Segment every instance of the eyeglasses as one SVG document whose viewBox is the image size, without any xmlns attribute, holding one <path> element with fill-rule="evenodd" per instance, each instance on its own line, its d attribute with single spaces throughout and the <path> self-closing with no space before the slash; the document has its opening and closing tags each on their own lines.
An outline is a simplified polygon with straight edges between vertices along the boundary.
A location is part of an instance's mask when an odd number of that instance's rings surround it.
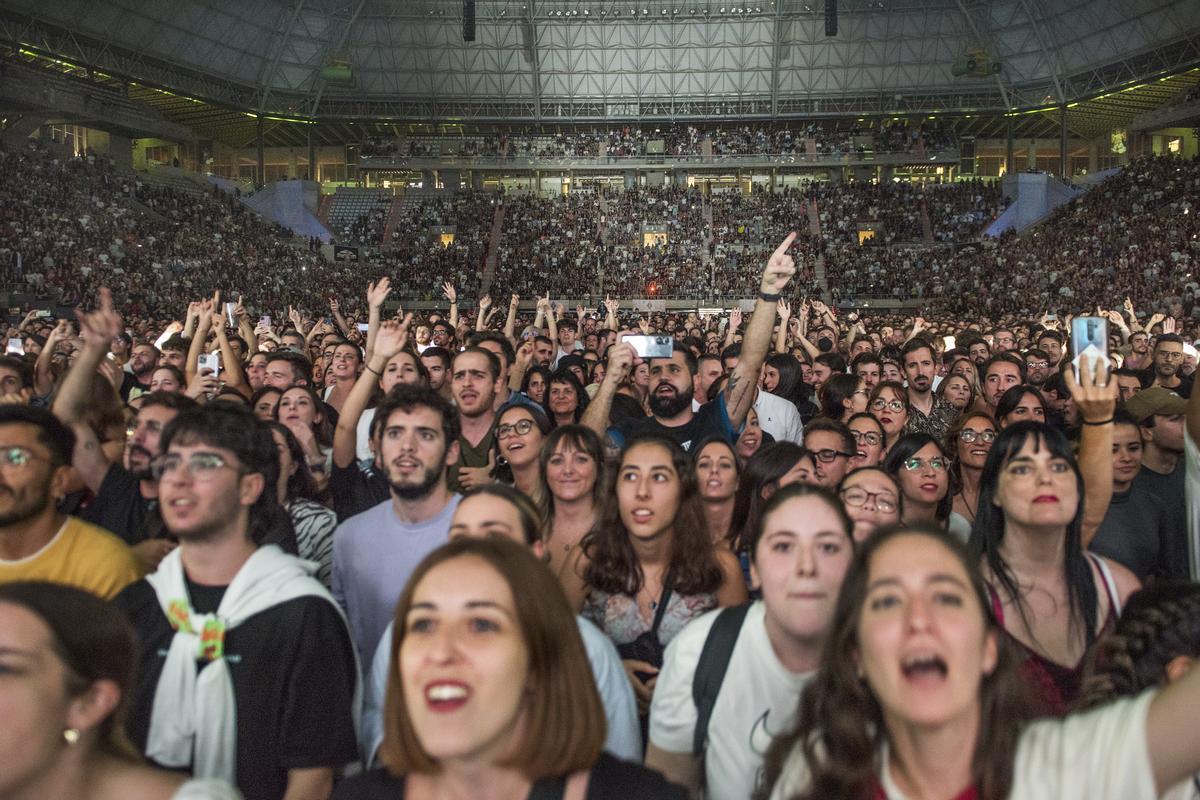
<svg viewBox="0 0 1200 800">
<path fill-rule="evenodd" d="M 839 457 L 853 457 L 856 453 L 848 453 L 828 448 L 814 451 L 810 451 L 817 460 L 823 463 L 830 463 Z"/>
<path fill-rule="evenodd" d="M 995 439 L 997 434 L 994 430 L 977 431 L 970 429 L 963 429 L 959 434 L 959 439 L 964 442 L 969 444 L 978 441 L 985 443 L 992 443 Z"/>
<path fill-rule="evenodd" d="M 1027 369 L 1045 369 L 1049 367 L 1049 362 L 1045 361 L 1028 361 L 1026 363 Z"/>
<path fill-rule="evenodd" d="M 25 467 L 32 461 L 41 458 L 26 448 L 15 446 L 0 448 L 0 468 L 11 468 L 15 470 L 19 470 Z"/>
<path fill-rule="evenodd" d="M 496 438 L 501 439 L 514 435 L 521 436 L 528 434 L 534 428 L 534 421 L 525 419 L 512 424 L 503 424 L 498 426 L 496 430 Z"/>
<path fill-rule="evenodd" d="M 1162 360 L 1171 361 L 1182 360 L 1185 355 L 1181 352 L 1169 352 L 1159 351 L 1155 356 L 1164 359 Z"/>
<path fill-rule="evenodd" d="M 905 405 L 903 402 L 898 400 L 886 401 L 880 398 L 875 400 L 871 405 L 872 409 L 877 410 L 889 409 L 895 412 L 901 411 L 905 409 Z"/>
<path fill-rule="evenodd" d="M 876 509 L 885 513 L 891 513 L 896 510 L 898 501 L 893 495 L 869 492 L 859 487 L 851 487 L 841 491 L 841 497 L 846 504 L 853 507 L 864 507 L 870 499 L 874 499 Z"/>
<path fill-rule="evenodd" d="M 904 461 L 902 466 L 909 471 L 917 471 L 927 466 L 936 471 L 944 471 L 947 467 L 945 459 L 938 457 L 929 459 L 911 458 Z"/>
<path fill-rule="evenodd" d="M 186 459 L 186 470 L 193 480 L 200 482 L 205 482 L 213 480 L 221 469 L 226 468 L 233 469 L 241 473 L 242 468 L 229 465 L 224 458 L 217 453 L 194 453 Z M 175 474 L 180 468 L 185 466 L 185 460 L 183 456 L 173 453 L 168 453 L 155 457 L 151 462 L 151 473 L 155 480 L 161 481 L 164 477 Z"/>
<path fill-rule="evenodd" d="M 851 431 L 852 435 L 857 442 L 864 442 L 869 445 L 874 446 L 879 445 L 882 441 L 882 436 L 876 432 L 859 432 Z"/>
</svg>

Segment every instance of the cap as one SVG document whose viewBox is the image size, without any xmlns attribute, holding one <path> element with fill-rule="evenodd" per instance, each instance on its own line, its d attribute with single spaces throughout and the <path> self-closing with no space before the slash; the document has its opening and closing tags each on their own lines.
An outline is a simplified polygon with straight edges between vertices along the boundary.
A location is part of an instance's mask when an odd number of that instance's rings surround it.
<svg viewBox="0 0 1200 800">
<path fill-rule="evenodd" d="M 1155 415 L 1170 415 L 1186 413 L 1188 404 L 1187 400 L 1175 392 L 1160 386 L 1153 386 L 1135 394 L 1124 403 L 1123 408 L 1140 423 Z"/>
</svg>

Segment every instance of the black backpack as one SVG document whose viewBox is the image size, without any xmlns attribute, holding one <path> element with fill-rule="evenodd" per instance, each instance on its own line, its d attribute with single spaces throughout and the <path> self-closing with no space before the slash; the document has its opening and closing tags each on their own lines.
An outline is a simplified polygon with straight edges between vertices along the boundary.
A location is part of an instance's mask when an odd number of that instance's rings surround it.
<svg viewBox="0 0 1200 800">
<path fill-rule="evenodd" d="M 697 711 L 697 720 L 694 733 L 693 753 L 697 758 L 702 757 L 706 746 L 707 732 L 712 712 L 748 611 L 753 603 L 746 603 L 736 606 L 726 607 L 719 612 L 707 636 L 699 657 L 694 675 L 692 689 L 693 700 Z"/>
</svg>

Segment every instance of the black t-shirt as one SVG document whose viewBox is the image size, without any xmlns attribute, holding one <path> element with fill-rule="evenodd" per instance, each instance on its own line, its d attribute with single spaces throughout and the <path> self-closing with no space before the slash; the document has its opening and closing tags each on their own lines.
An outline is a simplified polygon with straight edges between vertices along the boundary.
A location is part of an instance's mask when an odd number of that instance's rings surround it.
<svg viewBox="0 0 1200 800">
<path fill-rule="evenodd" d="M 150 391 L 149 384 L 142 384 L 132 372 L 125 372 L 119 392 L 122 400 L 128 402 L 130 395 L 134 389 L 138 389 L 142 393 L 146 393 Z"/>
<path fill-rule="evenodd" d="M 660 773 L 637 764 L 620 760 L 603 752 L 591 771 L 586 794 L 587 800 L 683 800 L 688 796 L 682 787 L 668 782 Z M 340 782 L 334 789 L 330 800 L 399 800 L 405 796 L 405 779 L 392 776 L 385 768 L 378 768 Z M 543 779 L 533 785 L 527 800 L 558 800 L 563 797 L 564 783 L 563 779 Z"/>
<path fill-rule="evenodd" d="M 140 480 L 119 464 L 114 463 L 109 466 L 95 499 L 82 515 L 84 520 L 104 528 L 113 533 L 132 546 L 152 537 L 158 532 L 149 528 L 161 528 L 156 515 L 152 526 L 148 520 L 158 500 L 144 498 L 140 489 Z"/>
<path fill-rule="evenodd" d="M 329 486 L 333 502 L 333 507 L 340 523 L 379 504 L 390 497 L 390 487 L 385 477 L 373 467 L 362 468 L 356 460 L 346 467 L 339 467 L 335 462 L 331 469 Z"/>
<path fill-rule="evenodd" d="M 1168 533 L 1165 501 L 1146 487 L 1120 492 L 1114 492 L 1107 513 L 1089 547 L 1092 551 L 1118 562 L 1130 570 L 1144 583 L 1152 577 L 1179 577 L 1182 569 L 1182 578 L 1187 579 L 1188 561 L 1175 565 L 1170 564 L 1172 544 Z"/>
<path fill-rule="evenodd" d="M 711 436 L 719 436 L 734 444 L 737 436 L 727 412 L 723 391 L 712 401 L 701 406 L 688 423 L 673 427 L 664 425 L 652 416 L 631 420 L 624 420 L 608 429 L 609 448 L 620 449 L 628 442 L 640 436 L 655 435 L 666 437 L 676 442 L 687 452 L 691 446 Z"/>
<path fill-rule="evenodd" d="M 1177 376 L 1180 380 L 1180 384 L 1175 387 L 1166 387 L 1184 398 L 1189 398 L 1194 384 L 1195 375 L 1184 375 L 1177 373 Z M 1143 388 L 1148 388 L 1155 385 L 1157 375 L 1153 365 L 1140 372 L 1140 378 Z"/>
<path fill-rule="evenodd" d="M 225 651 L 235 695 L 237 740 L 236 753 L 236 784 L 247 800 L 278 800 L 285 794 L 289 769 L 329 767 L 338 768 L 357 760 L 356 737 L 352 713 L 353 694 L 357 677 L 353 647 L 346 626 L 334 605 L 318 597 L 305 596 L 279 604 L 250 618 L 226 633 Z M 143 580 L 129 586 L 112 601 L 131 621 L 138 637 L 138 679 L 125 728 L 138 750 L 145 753 L 155 691 L 174 634 L 149 583 Z M 195 611 L 209 614 L 217 609 L 227 587 L 201 586 L 188 581 L 188 591 Z"/>
</svg>

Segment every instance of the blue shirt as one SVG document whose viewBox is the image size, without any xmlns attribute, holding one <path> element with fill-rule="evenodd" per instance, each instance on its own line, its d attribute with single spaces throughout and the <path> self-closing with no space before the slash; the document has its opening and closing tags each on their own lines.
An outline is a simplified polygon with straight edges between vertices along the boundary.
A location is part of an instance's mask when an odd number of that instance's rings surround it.
<svg viewBox="0 0 1200 800">
<path fill-rule="evenodd" d="M 391 498 L 344 521 L 334 533 L 332 568 L 332 594 L 346 613 L 354 640 L 363 663 L 369 662 L 381 635 L 392 620 L 396 604 L 409 577 L 426 555 L 447 541 L 450 523 L 461 497 L 455 493 L 441 512 L 426 521 L 416 524 L 405 523 L 396 518 Z"/>
</svg>

